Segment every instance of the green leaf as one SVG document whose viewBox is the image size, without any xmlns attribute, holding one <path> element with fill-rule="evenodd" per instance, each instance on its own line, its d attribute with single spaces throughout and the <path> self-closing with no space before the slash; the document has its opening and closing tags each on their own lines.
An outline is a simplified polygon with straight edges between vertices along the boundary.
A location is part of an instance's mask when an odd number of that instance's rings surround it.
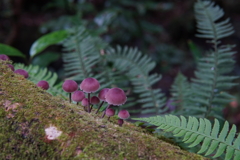
<svg viewBox="0 0 240 160">
<path fill-rule="evenodd" d="M 33 58 L 32 63 L 34 65 L 38 65 L 44 67 L 46 67 L 51 63 L 57 60 L 61 55 L 59 53 L 53 52 L 47 52 L 42 54 L 41 54 Z"/>
<path fill-rule="evenodd" d="M 195 62 L 199 61 L 197 60 L 203 56 L 202 54 L 202 51 L 195 43 L 190 40 L 189 39 L 188 44 L 189 48 L 192 54 L 195 61 Z"/>
<path fill-rule="evenodd" d="M 67 38 L 68 34 L 67 30 L 61 30 L 53 32 L 52 32 L 41 37 L 37 40 L 35 41 L 31 47 L 30 52 L 30 56 L 33 57 L 38 54 L 49 46 L 55 44 L 56 44 L 62 41 L 66 38 Z"/>
<path fill-rule="evenodd" d="M 199 154 L 205 152 L 208 148 L 211 141 L 211 138 L 205 137 L 205 138 L 202 144 L 201 148 L 197 153 Z"/>
<path fill-rule="evenodd" d="M 4 44 L 0 43 L 0 54 L 4 54 L 10 56 L 14 56 L 26 58 L 26 56 L 21 52 L 15 48 L 12 47 Z"/>
</svg>

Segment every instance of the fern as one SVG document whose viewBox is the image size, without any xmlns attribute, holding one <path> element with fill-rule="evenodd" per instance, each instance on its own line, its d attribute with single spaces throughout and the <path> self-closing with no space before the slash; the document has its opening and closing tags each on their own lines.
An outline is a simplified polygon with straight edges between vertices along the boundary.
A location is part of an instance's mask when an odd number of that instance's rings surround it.
<svg viewBox="0 0 240 160">
<path fill-rule="evenodd" d="M 27 66 L 23 65 L 25 64 L 15 63 L 14 65 L 15 69 L 23 69 L 27 71 L 29 75 L 29 77 L 28 79 L 36 84 L 40 81 L 43 80 L 47 81 L 48 82 L 50 87 L 48 87 L 50 88 L 46 91 L 53 95 L 61 95 L 63 98 L 67 96 L 65 92 L 63 92 L 62 88 L 62 84 L 58 83 L 57 84 L 58 77 L 56 73 L 52 72 L 47 70 L 47 68 L 41 68 L 38 66 L 31 65 Z"/>
<path fill-rule="evenodd" d="M 179 137 L 183 137 L 184 143 L 190 143 L 189 147 L 194 147 L 199 144 L 201 144 L 201 148 L 197 153 L 204 153 L 205 151 L 205 156 L 209 155 L 215 152 L 213 158 L 216 158 L 220 156 L 225 152 L 225 160 L 231 159 L 234 155 L 234 160 L 240 159 L 240 133 L 235 139 L 236 131 L 236 127 L 234 124 L 229 132 L 229 124 L 226 120 L 220 132 L 220 125 L 218 120 L 216 118 L 212 129 L 212 125 L 210 121 L 204 118 L 203 120 L 202 118 L 198 119 L 190 116 L 188 120 L 183 116 L 178 117 L 173 115 L 167 115 L 165 116 L 160 116 L 145 118 L 134 118 L 134 120 L 139 120 L 144 121 L 156 126 L 160 129 L 162 129 L 167 132 L 173 132 L 174 136 Z"/>
<path fill-rule="evenodd" d="M 197 31 L 200 33 L 195 36 L 202 38 L 206 38 L 210 40 L 207 41 L 212 44 L 213 48 L 208 52 L 207 56 L 199 59 L 197 66 L 197 70 L 195 73 L 195 78 L 193 78 L 188 94 L 191 95 L 186 99 L 184 103 L 186 104 L 181 112 L 200 117 L 217 117 L 222 119 L 221 112 L 226 103 L 230 102 L 233 97 L 224 91 L 236 85 L 236 84 L 231 82 L 238 77 L 234 76 L 229 76 L 225 74 L 229 73 L 233 69 L 234 61 L 231 56 L 236 53 L 232 50 L 233 46 L 229 45 L 221 45 L 220 39 L 224 38 L 230 35 L 234 32 L 232 26 L 229 22 L 229 19 L 221 20 L 224 14 L 223 10 L 210 1 L 206 1 L 198 0 L 195 4 L 194 9 L 197 22 Z M 174 94 L 178 93 L 182 90 L 179 88 L 174 91 Z"/>
<path fill-rule="evenodd" d="M 190 89 L 190 85 L 186 78 L 182 73 L 178 73 L 172 86 L 171 87 L 172 98 L 171 99 L 172 104 L 171 105 L 177 106 L 177 110 L 179 111 L 174 113 L 179 115 L 183 114 L 181 112 L 184 107 L 188 105 L 187 103 L 187 99 L 191 96 L 189 91 Z"/>
<path fill-rule="evenodd" d="M 91 36 L 86 29 L 82 26 L 80 27 L 71 29 L 69 32 L 72 35 L 63 42 L 64 49 L 63 58 L 62 56 L 64 63 L 64 69 L 66 77 L 68 77 L 77 81 L 81 81 L 86 78 L 89 77 L 96 77 L 97 74 L 92 72 L 92 71 L 95 66 L 99 61 L 101 55 L 100 54 L 100 49 L 104 48 L 105 44 L 98 39 L 100 38 Z M 99 80 L 100 82 L 104 82 L 104 80 L 100 79 Z M 99 77 L 101 76 L 100 74 Z"/>
<path fill-rule="evenodd" d="M 114 67 L 126 74 L 128 78 L 131 82 L 134 88 L 133 87 L 133 92 L 137 94 L 138 94 L 139 98 L 137 102 L 142 104 L 142 113 L 152 113 L 159 114 L 164 112 L 168 109 L 163 107 L 165 103 L 165 98 L 160 89 L 153 89 L 151 86 L 160 80 L 161 77 L 157 74 L 155 74 L 149 75 L 150 71 L 155 67 L 155 64 L 148 56 L 144 55 L 135 48 L 130 48 L 126 47 L 122 48 L 119 46 L 115 49 L 111 48 L 106 51 L 109 56 L 107 56 L 107 59 L 112 62 L 113 62 Z"/>
</svg>

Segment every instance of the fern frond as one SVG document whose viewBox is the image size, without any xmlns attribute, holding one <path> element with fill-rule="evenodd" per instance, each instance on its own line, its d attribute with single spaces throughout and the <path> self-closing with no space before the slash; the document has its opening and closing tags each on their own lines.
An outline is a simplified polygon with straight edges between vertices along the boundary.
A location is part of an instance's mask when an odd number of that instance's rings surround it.
<svg viewBox="0 0 240 160">
<path fill-rule="evenodd" d="M 200 117 L 213 117 L 218 116 L 220 112 L 226 104 L 226 103 L 230 102 L 232 98 L 230 94 L 224 92 L 237 84 L 231 82 L 238 77 L 232 76 L 225 75 L 232 70 L 235 62 L 232 55 L 236 53 L 232 51 L 233 45 L 221 45 L 220 39 L 226 37 L 230 35 L 234 32 L 232 26 L 229 22 L 229 20 L 221 20 L 224 14 L 223 10 L 218 6 L 209 0 L 205 1 L 199 0 L 195 3 L 194 9 L 197 22 L 197 31 L 199 32 L 198 37 L 210 39 L 213 46 L 213 49 L 209 51 L 205 57 L 198 59 L 197 68 L 195 72 L 195 78 L 190 79 L 192 82 L 189 89 L 188 93 L 190 96 L 186 99 L 184 103 L 186 104 L 181 112 L 183 114 L 187 113 L 188 115 L 192 115 Z M 193 108 L 190 111 L 189 108 Z"/>
<path fill-rule="evenodd" d="M 86 29 L 82 26 L 78 28 L 75 28 L 69 31 L 71 35 L 71 36 L 66 39 L 63 43 L 64 48 L 64 52 L 62 57 L 64 62 L 64 69 L 66 77 L 73 79 L 77 81 L 81 81 L 86 78 L 89 77 L 96 76 L 92 72 L 92 68 L 99 62 L 100 56 L 101 56 L 99 51 L 104 47 L 105 47 L 105 45 L 98 37 L 94 37 L 90 35 Z M 99 81 L 101 81 L 100 78 Z"/>
<path fill-rule="evenodd" d="M 223 17 L 224 13 L 222 9 L 218 6 L 213 3 L 214 2 L 208 1 L 198 0 L 194 7 L 196 20 L 197 20 L 197 30 L 200 34 L 195 35 L 198 37 L 205 38 L 213 40 L 214 43 L 218 41 L 219 39 L 224 38 L 234 33 L 232 25 L 229 23 L 229 19 L 224 20 L 220 22 L 217 22 L 219 19 Z"/>
<path fill-rule="evenodd" d="M 39 66 L 33 65 L 25 66 L 24 64 L 16 63 L 14 65 L 15 69 L 23 69 L 27 71 L 29 75 L 29 77 L 28 79 L 36 84 L 40 81 L 43 80 L 47 81 L 48 82 L 50 87 L 48 87 L 50 88 L 46 91 L 53 95 L 61 95 L 63 97 L 67 97 L 66 91 L 65 93 L 62 88 L 62 84 L 58 83 L 57 82 L 58 77 L 56 73 L 50 71 L 46 68 L 40 68 Z"/>
<path fill-rule="evenodd" d="M 171 88 L 171 92 L 172 96 L 171 100 L 172 102 L 173 100 L 172 105 L 176 106 L 176 109 L 179 110 L 183 109 L 184 106 L 187 106 L 187 99 L 191 96 L 190 89 L 190 84 L 187 80 L 187 79 L 182 73 L 178 73 L 178 74 L 175 79 Z M 179 112 L 176 112 L 176 114 L 179 114 Z"/>
<path fill-rule="evenodd" d="M 139 100 L 136 101 L 142 104 L 142 113 L 154 113 L 159 114 L 165 112 L 167 108 L 162 108 L 165 104 L 165 99 L 163 94 L 162 94 L 160 89 L 154 89 L 153 90 L 152 85 L 159 81 L 161 77 L 159 75 L 155 74 L 149 75 L 150 71 L 155 67 L 155 64 L 148 56 L 144 55 L 135 48 L 130 48 L 126 47 L 122 48 L 118 45 L 116 49 L 110 48 L 105 52 L 109 55 L 107 57 L 108 61 L 109 61 L 113 62 L 114 68 L 116 68 L 126 75 L 130 80 L 134 88 L 133 87 L 133 92 L 139 95 Z"/>
<path fill-rule="evenodd" d="M 202 118 L 198 119 L 190 116 L 188 120 L 183 116 L 178 117 L 173 115 L 167 115 L 165 116 L 160 116 L 144 118 L 133 118 L 136 120 L 144 121 L 156 126 L 160 129 L 162 129 L 167 132 L 171 132 L 177 137 L 183 137 L 183 143 L 189 143 L 189 147 L 194 147 L 200 144 L 201 148 L 197 153 L 205 153 L 205 156 L 209 155 L 215 152 L 213 158 L 216 158 L 220 156 L 225 152 L 225 160 L 231 159 L 234 155 L 234 160 L 240 159 L 240 133 L 235 139 L 236 133 L 236 127 L 234 124 L 230 130 L 229 124 L 226 120 L 221 130 L 220 131 L 220 127 L 219 120 L 215 119 L 213 127 L 211 123 L 208 119 Z"/>
<path fill-rule="evenodd" d="M 232 83 L 232 79 L 233 80 L 237 78 L 237 76 L 226 76 L 225 74 L 229 72 L 233 67 L 233 63 L 230 63 L 230 60 L 234 62 L 231 58 L 232 57 L 228 57 L 228 64 L 220 62 L 224 60 L 225 59 L 221 59 L 220 60 L 221 56 L 217 56 L 225 53 L 218 52 L 217 55 L 213 53 L 213 54 L 208 57 L 208 59 L 204 58 L 204 60 L 200 59 L 199 63 L 198 64 L 197 70 L 195 73 L 196 78 L 192 78 L 191 90 L 192 96 L 188 99 L 197 107 L 204 107 L 208 108 L 207 112 L 209 117 L 215 115 L 214 110 L 213 112 L 212 107 L 223 106 L 227 103 L 230 102 L 233 97 L 229 94 L 223 91 L 227 90 L 236 85 L 235 83 Z M 222 110 L 222 107 L 219 107 L 219 110 Z M 207 60 L 208 62 L 204 61 Z M 214 59 L 213 61 L 211 60 Z"/>
</svg>

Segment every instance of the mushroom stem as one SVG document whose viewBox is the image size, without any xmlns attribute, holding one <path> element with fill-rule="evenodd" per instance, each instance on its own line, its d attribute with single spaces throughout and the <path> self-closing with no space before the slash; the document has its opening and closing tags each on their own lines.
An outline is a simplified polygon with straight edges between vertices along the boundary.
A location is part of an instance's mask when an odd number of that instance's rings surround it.
<svg viewBox="0 0 240 160">
<path fill-rule="evenodd" d="M 102 101 L 97 110 L 95 114 L 97 114 L 104 102 L 105 101 Z"/>
<path fill-rule="evenodd" d="M 107 120 L 109 121 L 110 119 L 110 115 Z"/>
<path fill-rule="evenodd" d="M 88 112 L 90 113 L 91 112 L 90 105 L 90 93 L 88 93 Z"/>
<path fill-rule="evenodd" d="M 79 103 L 80 102 L 75 103 L 78 105 Z"/>
<path fill-rule="evenodd" d="M 105 110 L 101 118 L 103 118 L 105 116 L 106 112 L 107 109 L 110 108 L 111 104 L 109 104 Z"/>
<path fill-rule="evenodd" d="M 69 101 L 71 104 L 71 93 L 69 93 Z"/>
<path fill-rule="evenodd" d="M 90 108 L 90 113 L 93 107 L 93 105 L 91 105 Z"/>
</svg>

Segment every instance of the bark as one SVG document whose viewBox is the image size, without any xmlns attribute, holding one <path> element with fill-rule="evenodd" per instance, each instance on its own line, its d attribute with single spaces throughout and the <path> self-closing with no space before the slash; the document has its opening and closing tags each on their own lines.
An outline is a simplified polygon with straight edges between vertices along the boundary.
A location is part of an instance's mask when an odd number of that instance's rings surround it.
<svg viewBox="0 0 240 160">
<path fill-rule="evenodd" d="M 0 159 L 79 159 L 83 159 L 87 160 L 92 159 L 101 160 L 99 159 L 112 160 L 131 160 L 144 159 L 159 160 L 161 159 L 172 160 L 190 159 L 194 160 L 207 159 L 202 156 L 185 151 L 161 138 L 157 138 L 142 128 L 137 127 L 133 124 L 125 122 L 121 128 L 117 123 L 117 118 L 112 118 L 109 122 L 106 117 L 101 120 L 101 113 L 97 114 L 93 111 L 89 114 L 81 107 L 64 100 L 59 97 L 55 97 L 43 90 L 39 88 L 33 83 L 19 75 L 15 74 L 0 60 L 0 146 L 1 150 L 0 155 Z"/>
</svg>

